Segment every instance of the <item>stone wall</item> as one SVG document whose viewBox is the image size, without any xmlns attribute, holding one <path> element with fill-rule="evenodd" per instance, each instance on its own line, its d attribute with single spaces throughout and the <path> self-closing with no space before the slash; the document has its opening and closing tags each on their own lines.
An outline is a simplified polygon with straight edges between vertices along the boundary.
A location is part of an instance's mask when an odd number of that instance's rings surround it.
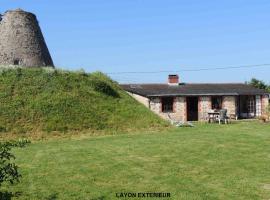
<svg viewBox="0 0 270 200">
<path fill-rule="evenodd" d="M 269 103 L 269 96 L 267 95 L 263 95 L 262 98 L 262 114 L 267 114 Z"/>
<path fill-rule="evenodd" d="M 157 114 L 160 114 L 161 112 L 162 107 L 160 106 L 162 106 L 161 103 L 161 99 L 158 97 L 153 97 L 148 100 L 150 100 L 149 105 L 150 105 L 150 109 Z"/>
<path fill-rule="evenodd" d="M 171 114 L 172 118 L 177 121 L 184 121 L 188 120 L 186 118 L 186 98 L 184 97 L 175 97 L 174 104 L 174 113 Z"/>
<path fill-rule="evenodd" d="M 162 107 L 161 98 L 159 97 L 153 97 L 149 99 L 145 97 L 143 97 L 139 95 L 131 94 L 133 97 L 146 106 L 161 117 L 168 120 L 168 113 L 163 113 L 162 111 Z M 174 107 L 173 112 L 169 113 L 170 117 L 174 120 L 179 121 L 186 121 L 187 119 L 187 114 L 186 97 L 175 97 L 174 100 Z M 212 105 L 211 104 L 211 96 L 200 96 L 198 100 L 198 119 L 199 121 L 203 121 L 207 120 L 208 116 L 208 111 L 211 110 Z M 222 103 L 222 107 L 223 109 L 227 109 L 227 114 L 228 116 L 232 115 L 236 116 L 237 114 L 237 100 L 236 96 L 223 96 Z M 262 114 L 266 113 L 268 105 L 269 105 L 269 98 L 266 94 L 260 98 L 262 104 L 256 103 L 256 108 L 257 110 L 258 105 L 261 105 L 261 110 Z M 259 110 L 256 112 L 260 112 Z"/>
<path fill-rule="evenodd" d="M 184 97 L 175 97 L 174 100 L 174 107 L 173 112 L 167 113 L 163 113 L 162 110 L 161 98 L 159 97 L 154 97 L 150 99 L 150 109 L 164 119 L 168 120 L 168 113 L 172 119 L 176 121 L 186 121 L 186 98 Z"/>
<path fill-rule="evenodd" d="M 236 115 L 237 110 L 236 105 L 236 97 L 234 96 L 224 96 L 222 102 L 222 108 L 227 109 L 227 114 L 228 116 L 232 115 Z"/>
<path fill-rule="evenodd" d="M 5 12 L 0 21 L 0 65 L 16 65 L 32 67 L 47 66 L 53 66 L 53 62 L 50 55 L 37 20 L 35 15 L 24 11 L 19 9 Z"/>
<path fill-rule="evenodd" d="M 198 117 L 199 121 L 206 121 L 208 118 L 208 113 L 210 109 L 211 111 L 211 97 L 209 96 L 201 96 L 200 98 L 199 96 L 198 102 L 199 100 L 198 105 Z"/>
</svg>

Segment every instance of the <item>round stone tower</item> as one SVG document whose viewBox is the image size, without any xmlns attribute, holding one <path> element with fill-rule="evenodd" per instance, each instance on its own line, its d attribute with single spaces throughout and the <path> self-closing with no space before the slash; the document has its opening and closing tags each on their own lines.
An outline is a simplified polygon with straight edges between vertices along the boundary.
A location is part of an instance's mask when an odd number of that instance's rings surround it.
<svg viewBox="0 0 270 200">
<path fill-rule="evenodd" d="M 0 15 L 0 65 L 16 65 L 28 67 L 36 67 L 49 66 L 54 67 L 53 62 L 47 47 L 40 28 L 37 20 L 35 15 L 31 13 L 24 11 L 20 9 L 12 10 L 6 12 L 2 15 Z"/>
</svg>

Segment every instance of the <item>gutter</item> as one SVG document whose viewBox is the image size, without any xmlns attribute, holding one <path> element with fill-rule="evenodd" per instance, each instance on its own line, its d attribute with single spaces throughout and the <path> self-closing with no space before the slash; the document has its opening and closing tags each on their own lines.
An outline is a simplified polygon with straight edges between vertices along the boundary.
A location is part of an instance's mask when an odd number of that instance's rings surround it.
<svg viewBox="0 0 270 200">
<path fill-rule="evenodd" d="M 239 94 L 237 93 L 211 93 L 195 94 L 189 94 L 186 93 L 182 94 L 168 94 L 152 95 L 147 95 L 147 97 L 160 97 L 165 96 L 163 97 L 170 96 L 226 96 L 224 95 L 231 96 L 239 96 Z"/>
<path fill-rule="evenodd" d="M 247 94 L 231 93 L 209 93 L 193 94 L 188 94 L 184 93 L 186 94 L 168 94 L 152 95 L 146 95 L 146 97 L 162 97 L 175 96 L 173 97 L 180 96 L 237 96 L 254 95 L 270 95 L 270 94 L 265 93 L 261 94 L 256 93 L 254 94 Z M 139 95 L 141 95 L 140 93 Z"/>
</svg>

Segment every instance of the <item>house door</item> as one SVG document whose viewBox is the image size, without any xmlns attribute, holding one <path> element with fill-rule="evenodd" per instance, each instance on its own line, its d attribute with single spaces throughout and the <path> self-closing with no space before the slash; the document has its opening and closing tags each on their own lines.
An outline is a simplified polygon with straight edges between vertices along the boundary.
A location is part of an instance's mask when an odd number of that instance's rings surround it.
<svg viewBox="0 0 270 200">
<path fill-rule="evenodd" d="M 198 97 L 187 97 L 187 121 L 198 121 Z"/>
<path fill-rule="evenodd" d="M 249 96 L 245 95 L 247 96 L 240 96 L 239 101 L 239 109 L 240 117 L 243 118 L 252 118 L 256 116 L 256 101 L 255 96 Z"/>
</svg>

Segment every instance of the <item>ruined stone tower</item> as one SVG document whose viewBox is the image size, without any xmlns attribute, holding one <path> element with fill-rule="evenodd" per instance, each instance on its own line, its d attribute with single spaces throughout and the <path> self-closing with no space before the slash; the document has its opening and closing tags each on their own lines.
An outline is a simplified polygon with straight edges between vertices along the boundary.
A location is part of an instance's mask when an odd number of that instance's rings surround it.
<svg viewBox="0 0 270 200">
<path fill-rule="evenodd" d="M 12 10 L 6 12 L 2 15 L 0 15 L 0 65 L 17 65 L 21 66 L 32 67 L 53 66 L 53 62 L 47 47 L 40 28 L 37 20 L 35 15 L 31 13 L 24 11 L 20 9 Z"/>
</svg>

